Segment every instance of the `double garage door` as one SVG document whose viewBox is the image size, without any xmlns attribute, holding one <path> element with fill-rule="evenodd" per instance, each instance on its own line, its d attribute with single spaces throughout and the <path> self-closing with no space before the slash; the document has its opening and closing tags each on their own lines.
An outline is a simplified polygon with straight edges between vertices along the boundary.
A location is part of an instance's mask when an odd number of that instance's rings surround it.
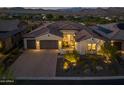
<svg viewBox="0 0 124 93">
<path fill-rule="evenodd" d="M 40 49 L 58 49 L 58 41 L 56 40 L 40 40 L 39 45 L 40 45 Z M 27 48 L 30 49 L 36 49 L 36 40 L 27 40 Z"/>
</svg>

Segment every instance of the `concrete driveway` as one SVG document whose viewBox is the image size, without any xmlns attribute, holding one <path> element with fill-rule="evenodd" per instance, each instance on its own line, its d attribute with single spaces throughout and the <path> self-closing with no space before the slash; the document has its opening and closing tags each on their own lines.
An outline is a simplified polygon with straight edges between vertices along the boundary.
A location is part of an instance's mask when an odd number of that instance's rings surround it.
<svg viewBox="0 0 124 93">
<path fill-rule="evenodd" d="M 57 56 L 57 52 L 59 51 L 55 50 L 26 50 L 15 62 L 10 68 L 13 72 L 14 76 L 14 77 L 18 78 L 16 77 L 55 77 L 56 72 Z"/>
</svg>

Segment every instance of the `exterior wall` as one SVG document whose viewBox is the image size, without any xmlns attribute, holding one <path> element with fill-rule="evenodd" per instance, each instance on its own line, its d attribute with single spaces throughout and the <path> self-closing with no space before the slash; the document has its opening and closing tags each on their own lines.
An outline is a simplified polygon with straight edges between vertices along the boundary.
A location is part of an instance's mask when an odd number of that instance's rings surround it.
<svg viewBox="0 0 124 93">
<path fill-rule="evenodd" d="M 46 34 L 35 38 L 24 38 L 24 49 L 27 49 L 27 40 L 36 40 L 36 42 L 40 41 L 41 40 L 58 40 L 59 43 L 62 39 L 63 38 L 50 34 Z M 59 47 L 60 49 L 61 44 Z"/>
<path fill-rule="evenodd" d="M 24 49 L 27 49 L 27 40 L 35 40 L 35 38 L 24 38 Z"/>
<path fill-rule="evenodd" d="M 100 50 L 100 46 L 105 42 L 103 40 L 95 38 L 92 39 L 91 37 L 90 39 L 84 40 L 80 42 L 77 42 L 76 45 L 76 50 L 81 54 L 86 54 L 88 51 L 87 47 L 88 49 L 88 44 L 95 43 L 96 45 L 96 51 L 98 52 Z"/>
<path fill-rule="evenodd" d="M 67 34 L 68 33 L 69 34 L 73 34 L 77 32 L 77 30 L 60 30 L 61 32 Z"/>
<path fill-rule="evenodd" d="M 53 35 L 49 33 L 44 35 L 43 35 L 36 38 L 36 40 L 62 40 L 62 38 L 58 36 Z"/>
<path fill-rule="evenodd" d="M 61 49 L 62 49 L 62 41 L 58 41 L 58 48 Z"/>
</svg>

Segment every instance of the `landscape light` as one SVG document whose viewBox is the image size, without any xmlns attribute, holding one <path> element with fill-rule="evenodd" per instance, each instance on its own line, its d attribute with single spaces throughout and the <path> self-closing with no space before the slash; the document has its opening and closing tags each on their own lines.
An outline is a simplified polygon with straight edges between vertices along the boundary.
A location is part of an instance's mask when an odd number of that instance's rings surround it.
<svg viewBox="0 0 124 93">
<path fill-rule="evenodd" d="M 68 69 L 69 66 L 67 62 L 65 62 L 63 68 L 63 69 L 67 70 L 65 69 Z"/>
</svg>

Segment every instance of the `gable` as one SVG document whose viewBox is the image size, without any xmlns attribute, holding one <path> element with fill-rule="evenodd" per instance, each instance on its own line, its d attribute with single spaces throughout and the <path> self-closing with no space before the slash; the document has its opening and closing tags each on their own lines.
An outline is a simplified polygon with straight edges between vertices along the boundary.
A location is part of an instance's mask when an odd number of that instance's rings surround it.
<svg viewBox="0 0 124 93">
<path fill-rule="evenodd" d="M 81 42 L 94 43 L 99 43 L 100 41 L 104 41 L 102 39 L 94 38 L 88 38 L 86 39 L 79 42 Z"/>
<path fill-rule="evenodd" d="M 62 37 L 57 36 L 49 33 L 46 34 L 35 38 L 38 40 L 62 40 Z"/>
</svg>

